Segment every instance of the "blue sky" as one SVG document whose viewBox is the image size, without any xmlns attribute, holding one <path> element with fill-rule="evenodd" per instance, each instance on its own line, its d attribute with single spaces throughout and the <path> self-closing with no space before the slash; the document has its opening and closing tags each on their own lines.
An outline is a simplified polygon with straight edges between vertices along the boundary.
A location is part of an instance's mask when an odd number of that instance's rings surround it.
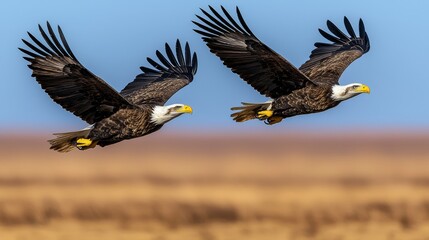
<svg viewBox="0 0 429 240">
<path fill-rule="evenodd" d="M 337 127 L 358 129 L 409 128 L 429 128 L 429 80 L 427 75 L 429 46 L 427 42 L 429 38 L 429 1 L 375 1 L 365 0 L 349 3 L 339 0 L 317 1 L 217 1 L 211 0 L 177 1 L 111 1 L 101 0 L 53 1 L 43 0 L 39 1 L 2 1 L 0 8 L 0 23 L 2 34 L 0 41 L 0 64 L 2 93 L 0 97 L 0 130 L 12 131 L 17 128 L 56 131 L 72 130 L 85 127 L 85 123 L 53 102 L 30 75 L 31 73 L 17 48 L 25 46 L 20 39 L 28 38 L 25 32 L 29 31 L 38 36 L 37 24 L 44 24 L 48 20 L 53 25 L 61 26 L 75 55 L 86 67 L 112 85 L 115 89 L 120 90 L 140 72 L 138 66 L 147 65 L 146 57 L 154 57 L 157 49 L 164 51 L 164 42 L 174 43 L 177 38 L 190 43 L 191 49 L 197 52 L 199 60 L 199 69 L 193 83 L 176 94 L 168 103 L 184 103 L 194 107 L 194 114 L 182 116 L 168 124 L 168 128 L 189 129 L 267 129 L 328 129 Z M 290 118 L 271 128 L 256 120 L 239 125 L 230 119 L 230 107 L 239 105 L 241 101 L 254 102 L 266 100 L 223 65 L 219 59 L 210 53 L 198 35 L 192 31 L 196 13 L 200 13 L 199 7 L 207 8 L 208 3 L 218 9 L 221 4 L 235 15 L 235 6 L 239 6 L 250 28 L 263 42 L 298 66 L 305 62 L 313 48 L 314 42 L 323 40 L 316 29 L 326 27 L 326 20 L 330 19 L 343 30 L 343 16 L 347 16 L 356 28 L 359 17 L 364 19 L 371 43 L 371 51 L 352 64 L 341 77 L 341 84 L 360 82 L 371 86 L 371 94 L 358 96 L 326 112 Z"/>
</svg>

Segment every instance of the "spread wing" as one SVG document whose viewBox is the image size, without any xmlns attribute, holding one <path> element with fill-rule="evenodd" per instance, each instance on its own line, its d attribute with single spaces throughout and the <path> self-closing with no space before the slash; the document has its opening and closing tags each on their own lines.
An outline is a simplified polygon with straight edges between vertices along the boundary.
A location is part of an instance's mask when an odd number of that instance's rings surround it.
<svg viewBox="0 0 429 240">
<path fill-rule="evenodd" d="M 182 49 L 179 39 L 176 42 L 176 56 L 174 56 L 173 52 L 168 44 L 166 42 L 165 47 L 167 58 L 166 58 L 158 51 L 155 52 L 159 60 L 162 64 L 156 62 L 150 58 L 147 58 L 148 61 L 155 69 L 144 67 L 140 67 L 144 73 L 136 76 L 135 80 L 127 85 L 120 93 L 131 102 L 138 105 L 145 104 L 149 104 L 164 105 L 167 100 L 179 90 L 191 82 L 197 70 L 197 57 L 194 51 L 192 58 L 190 48 L 187 42 L 185 46 L 185 55 L 183 55 Z"/>
<path fill-rule="evenodd" d="M 327 25 L 332 34 L 330 34 L 320 29 L 319 30 L 322 36 L 333 43 L 321 43 L 319 42 L 315 43 L 315 48 L 312 52 L 309 60 L 300 67 L 301 71 L 306 74 L 309 78 L 318 83 L 338 84 L 338 80 L 345 69 L 355 60 L 370 50 L 370 45 L 369 39 L 365 29 L 363 21 L 360 18 L 359 25 L 359 38 L 355 33 L 348 19 L 344 16 L 344 23 L 347 31 L 350 36 L 348 36 L 344 33 L 330 21 L 327 21 Z"/>
<path fill-rule="evenodd" d="M 82 65 L 79 62 L 71 50 L 60 27 L 58 25 L 58 31 L 60 38 L 61 44 L 48 21 L 47 26 L 49 37 L 39 24 L 39 30 L 45 42 L 45 45 L 30 33 L 27 33 L 33 42 L 32 44 L 24 39 L 22 40 L 29 49 L 18 48 L 27 55 L 23 58 L 30 62 L 29 67 L 32 71 L 32 75 L 51 98 L 65 109 L 71 112 L 90 124 L 92 124 L 111 115 L 121 108 L 133 106 L 128 101 L 101 79 L 93 74 Z"/>
<path fill-rule="evenodd" d="M 198 19 L 203 23 L 193 21 L 200 29 L 195 29 L 196 32 L 202 35 L 203 40 L 206 42 L 212 53 L 216 54 L 224 63 L 228 67 L 235 73 L 236 73 L 256 90 L 262 94 L 267 96 L 273 98 L 288 94 L 294 90 L 301 88 L 312 82 L 306 76 L 284 58 L 271 49 L 259 40 L 251 31 L 245 22 L 238 8 L 236 9 L 238 18 L 241 26 L 237 23 L 225 9 L 221 5 L 221 8 L 226 18 L 220 15 L 216 10 L 209 6 L 211 14 L 201 9 L 206 18 L 197 15 Z"/>
</svg>

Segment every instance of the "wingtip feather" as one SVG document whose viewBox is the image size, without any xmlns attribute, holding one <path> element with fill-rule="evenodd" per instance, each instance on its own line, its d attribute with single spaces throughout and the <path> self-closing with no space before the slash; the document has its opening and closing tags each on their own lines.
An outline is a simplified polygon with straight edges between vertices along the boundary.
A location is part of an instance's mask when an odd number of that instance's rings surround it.
<svg viewBox="0 0 429 240">
<path fill-rule="evenodd" d="M 195 75 L 197 73 L 198 65 L 198 61 L 196 52 L 193 53 L 192 62 L 192 75 Z"/>
</svg>

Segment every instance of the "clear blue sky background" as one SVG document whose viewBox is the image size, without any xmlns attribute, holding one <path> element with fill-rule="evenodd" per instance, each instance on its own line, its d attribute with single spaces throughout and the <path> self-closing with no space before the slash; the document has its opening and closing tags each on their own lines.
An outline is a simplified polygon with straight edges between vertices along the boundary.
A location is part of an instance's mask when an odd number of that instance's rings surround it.
<svg viewBox="0 0 429 240">
<path fill-rule="evenodd" d="M 30 71 L 17 48 L 25 46 L 20 39 L 27 38 L 26 30 L 38 35 L 37 24 L 44 24 L 48 20 L 54 25 L 61 26 L 76 56 L 86 67 L 112 85 L 115 89 L 120 90 L 140 72 L 138 66 L 147 65 L 146 56 L 154 57 L 157 49 L 163 50 L 165 41 L 173 44 L 177 37 L 183 41 L 189 41 L 192 49 L 198 53 L 199 67 L 194 82 L 176 94 L 168 103 L 189 103 L 194 109 L 194 114 L 182 116 L 168 124 L 170 129 L 262 129 L 270 128 L 272 132 L 281 129 L 328 129 L 339 127 L 347 129 L 420 128 L 429 129 L 429 83 L 427 74 L 429 46 L 429 1 L 365 0 L 350 2 L 339 0 L 317 1 L 217 1 L 211 0 L 177 1 L 118 1 L 96 0 L 54 1 L 42 0 L 38 1 L 1 1 L 0 6 L 0 70 L 1 74 L 0 117 L 0 130 L 4 132 L 19 128 L 35 130 L 63 131 L 86 127 L 85 123 L 53 102 L 30 75 Z M 266 100 L 224 66 L 218 58 L 211 54 L 198 35 L 192 31 L 196 13 L 200 13 L 199 7 L 206 8 L 209 3 L 217 8 L 222 4 L 235 15 L 235 6 L 239 6 L 248 24 L 255 34 L 269 46 L 298 66 L 305 62 L 313 48 L 314 42 L 323 40 L 316 29 L 326 27 L 326 20 L 330 19 L 344 29 L 342 18 L 346 15 L 356 28 L 359 17 L 364 19 L 371 42 L 371 51 L 351 65 L 342 76 L 341 83 L 361 82 L 371 86 L 371 95 L 362 95 L 345 102 L 331 110 L 321 113 L 290 118 L 275 126 L 269 128 L 257 120 L 238 125 L 230 119 L 230 107 L 239 105 L 241 101 L 256 102 Z"/>
</svg>

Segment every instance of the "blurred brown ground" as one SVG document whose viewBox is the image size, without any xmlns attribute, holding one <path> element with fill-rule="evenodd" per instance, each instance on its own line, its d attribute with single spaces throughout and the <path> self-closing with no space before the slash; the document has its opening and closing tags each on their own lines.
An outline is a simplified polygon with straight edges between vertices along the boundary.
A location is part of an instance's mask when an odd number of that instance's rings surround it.
<svg viewBox="0 0 429 240">
<path fill-rule="evenodd" d="M 62 154 L 49 150 L 46 141 L 50 136 L 1 135 L 0 141 L 0 240 L 19 239 L 67 239 L 182 240 L 248 239 L 252 240 L 317 239 L 357 240 L 364 239 L 397 239 L 418 240 L 429 239 L 429 134 L 382 133 L 366 134 L 349 132 L 345 135 L 298 133 L 265 136 L 261 134 L 205 134 L 198 135 L 162 133 L 117 144 L 110 147 Z"/>
</svg>

